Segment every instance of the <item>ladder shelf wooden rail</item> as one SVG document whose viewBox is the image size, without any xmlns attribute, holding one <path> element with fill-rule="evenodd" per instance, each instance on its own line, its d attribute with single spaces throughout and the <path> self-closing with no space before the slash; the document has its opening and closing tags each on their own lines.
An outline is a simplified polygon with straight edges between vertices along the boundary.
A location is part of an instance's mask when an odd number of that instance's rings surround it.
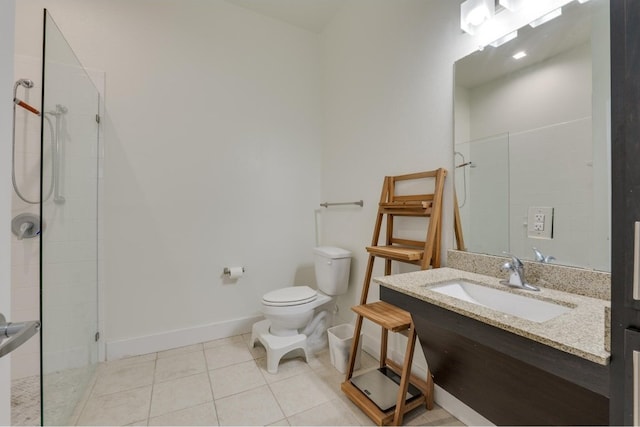
<svg viewBox="0 0 640 427">
<path fill-rule="evenodd" d="M 442 221 L 442 200 L 446 170 L 441 168 L 436 170 L 396 176 L 386 176 L 384 180 L 371 245 L 366 247 L 368 259 L 359 306 L 351 307 L 356 314 L 356 321 L 345 381 L 341 385 L 342 391 L 378 425 L 401 425 L 405 413 L 422 405 L 429 409 L 433 409 L 433 382 L 430 372 L 426 371 L 426 381 L 411 374 L 411 369 L 417 336 L 410 313 L 384 301 L 367 303 L 368 295 L 375 259 L 380 258 L 385 259 L 385 275 L 391 274 L 391 262 L 400 262 L 418 265 L 423 269 L 440 267 L 440 241 Z M 364 318 L 381 327 L 380 368 L 389 368 L 400 377 L 396 404 L 393 408 L 383 411 L 357 387 L 351 382 L 360 336 Z M 428 219 L 425 240 L 415 240 L 394 236 L 395 216 L 402 217 L 421 217 Z M 387 357 L 388 332 L 407 334 L 407 341 L 404 359 L 402 366 L 395 363 Z M 415 185 L 428 181 L 433 183 L 433 193 L 399 194 L 398 186 L 410 181 Z M 405 397 L 410 383 L 422 393 L 408 400 Z M 385 221 L 385 242 L 380 245 L 380 237 Z"/>
</svg>

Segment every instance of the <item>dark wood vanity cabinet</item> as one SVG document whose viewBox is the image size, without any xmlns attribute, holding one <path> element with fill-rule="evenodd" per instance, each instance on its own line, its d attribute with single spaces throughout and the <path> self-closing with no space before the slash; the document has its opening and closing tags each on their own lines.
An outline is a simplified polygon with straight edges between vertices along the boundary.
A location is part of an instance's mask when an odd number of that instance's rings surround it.
<svg viewBox="0 0 640 427">
<path fill-rule="evenodd" d="M 640 218 L 640 168 L 638 164 L 640 151 L 640 0 L 611 0 L 610 7 L 611 41 L 611 148 L 612 162 L 611 169 L 612 219 L 611 242 L 611 278 L 612 282 L 611 313 L 611 413 L 610 424 L 615 425 L 637 425 L 640 414 L 640 393 L 636 385 L 639 377 L 638 364 L 634 362 L 634 353 L 640 352 L 640 300 L 634 297 L 634 282 L 639 268 L 635 227 Z"/>
<path fill-rule="evenodd" d="M 380 287 L 381 299 L 411 312 L 421 344 L 436 384 L 497 425 L 607 425 L 609 421 L 609 367 L 570 354 L 442 308 L 385 287 Z"/>
</svg>

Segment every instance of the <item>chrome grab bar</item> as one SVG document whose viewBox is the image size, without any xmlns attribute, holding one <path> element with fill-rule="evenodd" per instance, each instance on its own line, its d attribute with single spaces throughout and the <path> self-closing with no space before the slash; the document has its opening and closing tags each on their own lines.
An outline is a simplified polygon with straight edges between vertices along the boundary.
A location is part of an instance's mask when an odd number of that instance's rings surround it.
<svg viewBox="0 0 640 427">
<path fill-rule="evenodd" d="M 39 331 L 41 325 L 39 321 L 17 322 L 16 323 L 6 322 L 6 318 L 0 312 L 0 358 L 11 352 L 23 344 Z M 3 342 L 5 339 L 9 339 L 7 341 Z"/>
<path fill-rule="evenodd" d="M 319 205 L 322 207 L 328 208 L 329 206 L 333 206 L 352 205 L 356 205 L 362 207 L 363 207 L 363 200 L 358 200 L 360 201 L 350 202 L 346 202 L 332 203 L 328 202 L 322 203 Z"/>
</svg>

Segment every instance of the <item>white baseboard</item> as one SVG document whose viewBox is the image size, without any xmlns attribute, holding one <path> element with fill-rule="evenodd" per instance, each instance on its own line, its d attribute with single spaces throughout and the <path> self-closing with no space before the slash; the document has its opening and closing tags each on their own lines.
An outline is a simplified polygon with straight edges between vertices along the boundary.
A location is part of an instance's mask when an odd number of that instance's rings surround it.
<svg viewBox="0 0 640 427">
<path fill-rule="evenodd" d="M 469 426 L 493 426 L 494 424 L 436 384 L 434 387 L 434 402 L 465 424 Z M 363 334 L 362 350 L 366 352 L 374 358 L 379 359 L 380 337 Z M 427 367 L 414 360 L 412 368 L 412 374 L 421 379 L 426 379 Z M 404 357 L 404 348 L 401 352 L 397 349 L 389 348 L 388 354 L 393 361 L 402 365 Z"/>
<path fill-rule="evenodd" d="M 151 335 L 106 342 L 106 356 L 108 361 L 134 356 L 157 352 L 227 337 L 250 332 L 253 324 L 258 321 L 263 319 L 262 315 L 237 319 L 189 328 L 168 331 Z"/>
<path fill-rule="evenodd" d="M 493 423 L 452 395 L 442 388 L 435 384 L 434 391 L 434 401 L 441 407 L 454 416 L 467 426 L 496 426 Z"/>
</svg>

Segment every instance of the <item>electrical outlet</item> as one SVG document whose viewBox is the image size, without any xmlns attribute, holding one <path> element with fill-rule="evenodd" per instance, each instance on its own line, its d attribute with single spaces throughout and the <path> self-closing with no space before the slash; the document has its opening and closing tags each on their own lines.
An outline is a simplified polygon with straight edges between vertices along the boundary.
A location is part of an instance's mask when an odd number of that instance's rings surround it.
<svg viewBox="0 0 640 427">
<path fill-rule="evenodd" d="M 529 207 L 527 221 L 527 235 L 529 238 L 544 239 L 553 239 L 553 226 L 554 208 L 550 207 Z"/>
</svg>

